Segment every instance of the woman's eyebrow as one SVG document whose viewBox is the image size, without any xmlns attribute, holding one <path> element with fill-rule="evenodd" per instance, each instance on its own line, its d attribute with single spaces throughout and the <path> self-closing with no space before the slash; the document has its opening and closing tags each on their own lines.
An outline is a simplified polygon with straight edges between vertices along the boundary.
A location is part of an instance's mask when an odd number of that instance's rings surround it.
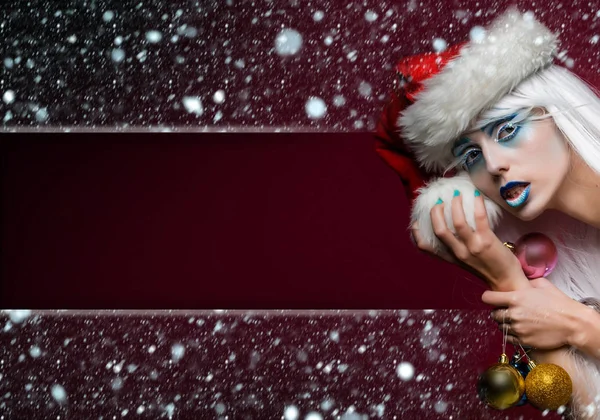
<svg viewBox="0 0 600 420">
<path fill-rule="evenodd" d="M 506 116 L 492 122 L 481 128 L 481 132 L 482 131 L 486 134 L 491 137 L 495 128 L 499 125 L 503 123 L 511 120 L 515 118 L 517 114 L 513 114 Z"/>
<path fill-rule="evenodd" d="M 455 142 L 452 148 L 452 151 L 455 156 L 457 156 L 461 153 L 464 148 L 463 146 L 467 145 L 471 143 L 472 143 L 470 139 L 463 137 L 462 137 L 455 141 Z"/>
<path fill-rule="evenodd" d="M 493 121 L 482 127 L 478 129 L 473 129 L 463 133 L 463 136 L 479 131 L 483 132 L 487 135 L 491 137 L 496 127 L 503 123 L 511 120 L 515 118 L 518 114 L 515 113 L 498 119 Z M 452 150 L 454 155 L 456 156 L 461 153 L 456 151 L 460 149 L 464 149 L 460 146 L 473 142 L 468 138 L 462 137 L 457 139 L 453 145 Z"/>
</svg>

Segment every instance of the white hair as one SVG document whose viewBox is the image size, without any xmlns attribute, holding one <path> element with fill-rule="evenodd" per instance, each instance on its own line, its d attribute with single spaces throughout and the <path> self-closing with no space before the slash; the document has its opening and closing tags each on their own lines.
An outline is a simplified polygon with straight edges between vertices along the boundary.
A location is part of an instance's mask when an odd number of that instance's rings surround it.
<svg viewBox="0 0 600 420">
<path fill-rule="evenodd" d="M 552 117 L 557 127 L 564 135 L 571 149 L 594 171 L 600 174 L 600 100 L 594 90 L 578 77 L 566 69 L 556 66 L 551 66 L 526 79 L 490 109 L 482 113 L 476 126 L 483 126 L 490 122 L 525 109 L 540 107 L 547 111 L 546 116 Z M 559 261 L 554 271 L 548 276 L 549 280 L 570 297 L 577 299 L 588 297 L 600 298 L 600 230 L 557 211 L 546 211 L 533 221 L 522 221 L 508 214 L 504 215 L 494 231 L 502 241 L 514 241 L 523 234 L 536 231 L 548 235 L 556 244 L 559 254 Z M 600 360 L 585 355 L 572 348 L 576 374 L 586 380 L 585 389 L 587 395 L 576 396 L 580 403 L 573 406 L 577 418 L 589 418 L 600 419 Z"/>
<path fill-rule="evenodd" d="M 600 100 L 595 90 L 570 71 L 559 66 L 553 65 L 544 70 L 534 74 L 523 81 L 509 94 L 504 97 L 489 110 L 483 113 L 476 126 L 482 126 L 488 122 L 518 111 L 529 108 L 541 107 L 546 109 L 566 138 L 573 150 L 578 153 L 587 165 L 600 174 Z"/>
</svg>

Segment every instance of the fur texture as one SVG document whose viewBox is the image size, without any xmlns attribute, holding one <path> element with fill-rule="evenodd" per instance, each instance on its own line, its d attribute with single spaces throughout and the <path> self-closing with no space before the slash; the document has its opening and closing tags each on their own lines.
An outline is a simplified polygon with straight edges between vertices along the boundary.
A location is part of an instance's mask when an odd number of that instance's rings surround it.
<svg viewBox="0 0 600 420">
<path fill-rule="evenodd" d="M 495 103 L 527 77 L 539 70 L 551 64 L 557 49 L 557 38 L 549 29 L 534 19 L 531 13 L 520 14 L 516 9 L 511 8 L 496 20 L 487 30 L 483 39 L 473 40 L 463 47 L 458 57 L 449 62 L 438 74 L 424 81 L 424 89 L 417 96 L 414 104 L 410 105 L 400 116 L 398 122 L 402 136 L 408 145 L 414 152 L 419 163 L 428 171 L 434 172 L 443 170 L 451 161 L 451 142 L 467 129 L 477 115 Z"/>
<path fill-rule="evenodd" d="M 411 224 L 418 223 L 420 236 L 432 246 L 435 251 L 445 248 L 445 245 L 438 239 L 433 230 L 430 214 L 431 209 L 436 205 L 437 200 L 441 198 L 445 204 L 444 209 L 444 213 L 447 225 L 454 233 L 454 228 L 450 205 L 455 190 L 459 190 L 462 196 L 464 210 L 467 223 L 473 228 L 475 228 L 474 206 L 474 197 L 475 188 L 467 173 L 462 173 L 450 178 L 438 178 L 417 191 L 419 194 L 414 203 L 411 214 Z M 503 210 L 494 202 L 484 196 L 484 200 L 488 216 L 488 220 L 491 228 L 494 229 L 498 222 Z"/>
</svg>

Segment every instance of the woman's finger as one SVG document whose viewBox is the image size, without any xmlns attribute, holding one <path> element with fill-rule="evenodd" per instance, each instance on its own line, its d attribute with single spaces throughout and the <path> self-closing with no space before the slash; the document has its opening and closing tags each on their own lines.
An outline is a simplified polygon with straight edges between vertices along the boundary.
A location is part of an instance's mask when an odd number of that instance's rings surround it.
<svg viewBox="0 0 600 420">
<path fill-rule="evenodd" d="M 455 264 L 460 264 L 458 260 L 446 249 L 442 248 L 436 251 L 430 244 L 423 240 L 421 236 L 419 231 L 417 221 L 411 226 L 411 236 L 414 241 L 416 245 L 420 250 L 440 258 L 448 262 Z"/>
<path fill-rule="evenodd" d="M 411 234 L 414 239 L 415 243 L 420 250 L 440 258 L 448 262 L 455 264 L 459 263 L 453 255 L 445 249 L 440 249 L 436 251 L 432 246 L 422 239 L 420 235 L 419 229 L 414 227 L 416 224 L 411 229 Z"/>
<path fill-rule="evenodd" d="M 415 222 L 415 224 L 411 227 L 411 238 L 414 242 L 417 247 L 421 250 L 430 253 L 434 253 L 434 249 L 433 248 L 427 241 L 423 240 L 422 235 L 421 237 L 420 232 Z"/>
<path fill-rule="evenodd" d="M 486 208 L 485 205 L 484 198 L 477 189 L 475 192 L 474 207 L 474 214 L 476 229 L 477 232 L 481 233 L 490 230 L 489 222 Z"/>
<path fill-rule="evenodd" d="M 463 206 L 462 197 L 457 189 L 454 197 L 452 200 L 451 207 L 451 211 L 454 227 L 460 239 L 465 242 L 469 242 L 471 237 L 474 232 L 472 228 L 467 223 L 465 214 Z"/>
<path fill-rule="evenodd" d="M 506 323 L 500 323 L 497 328 L 505 334 L 510 335 L 515 335 L 510 324 Z"/>
<path fill-rule="evenodd" d="M 511 304 L 514 304 L 517 295 L 516 292 L 510 292 L 496 291 L 486 290 L 482 295 L 482 301 L 487 304 L 494 306 L 501 307 L 507 307 Z"/>
<path fill-rule="evenodd" d="M 492 311 L 491 316 L 492 319 L 496 322 L 500 324 L 504 323 L 508 324 L 512 322 L 508 308 L 499 308 L 501 309 L 496 309 Z"/>
<path fill-rule="evenodd" d="M 514 345 L 520 345 L 524 347 L 526 347 L 526 344 L 522 342 L 520 338 L 517 336 L 512 334 L 508 334 L 507 337 L 507 342 Z"/>
<path fill-rule="evenodd" d="M 454 234 L 447 226 L 444 214 L 444 204 L 442 203 L 434 206 L 430 213 L 434 234 L 441 240 L 442 240 L 458 259 L 463 259 L 467 257 L 468 251 L 465 244 L 458 238 Z"/>
</svg>

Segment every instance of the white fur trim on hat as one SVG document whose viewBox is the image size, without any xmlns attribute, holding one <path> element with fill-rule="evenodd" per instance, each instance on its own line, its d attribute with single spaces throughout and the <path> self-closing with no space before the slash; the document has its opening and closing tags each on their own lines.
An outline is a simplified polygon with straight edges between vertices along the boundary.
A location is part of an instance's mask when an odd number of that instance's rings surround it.
<svg viewBox="0 0 600 420">
<path fill-rule="evenodd" d="M 424 88 L 416 97 L 415 102 L 406 108 L 399 118 L 398 122 L 403 138 L 427 171 L 437 171 L 445 169 L 452 161 L 451 149 L 453 141 L 470 126 L 476 116 L 490 107 L 513 89 L 525 78 L 551 64 L 558 45 L 557 37 L 546 27 L 535 19 L 530 11 L 522 14 L 512 7 L 492 23 L 482 39 L 472 40 L 462 49 L 457 57 L 452 60 L 437 74 L 423 82 Z"/>
<path fill-rule="evenodd" d="M 454 228 L 450 205 L 455 190 L 460 190 L 466 221 L 475 230 L 474 203 L 474 197 L 475 187 L 466 173 L 462 173 L 458 175 L 450 178 L 438 178 L 418 190 L 419 194 L 414 203 L 411 214 L 411 226 L 417 221 L 420 237 L 436 251 L 446 248 L 444 244 L 438 239 L 433 230 L 430 213 L 431 209 L 436 205 L 437 201 L 441 198 L 445 204 L 444 209 L 444 214 L 447 225 L 450 230 L 454 232 Z M 484 202 L 488 216 L 488 220 L 491 230 L 495 228 L 502 214 L 502 208 L 488 198 L 484 196 Z"/>
</svg>

